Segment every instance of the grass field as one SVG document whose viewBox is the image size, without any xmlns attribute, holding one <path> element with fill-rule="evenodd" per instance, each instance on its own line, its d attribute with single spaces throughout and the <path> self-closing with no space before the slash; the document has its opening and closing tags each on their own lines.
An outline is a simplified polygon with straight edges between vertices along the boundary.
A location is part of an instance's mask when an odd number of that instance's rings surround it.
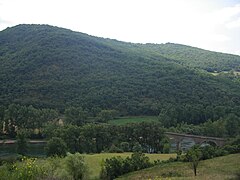
<svg viewBox="0 0 240 180">
<path fill-rule="evenodd" d="M 149 122 L 158 122 L 158 117 L 156 116 L 134 116 L 130 117 L 124 117 L 108 121 L 109 124 L 120 125 L 122 125 L 130 123 L 134 123 Z"/>
<path fill-rule="evenodd" d="M 88 154 L 84 155 L 85 157 L 85 161 L 87 164 L 89 168 L 90 172 L 90 178 L 93 179 L 98 179 L 101 168 L 101 162 L 107 158 L 110 158 L 116 156 L 120 156 L 124 158 L 131 156 L 132 153 L 103 153 L 99 154 L 91 154 L 93 155 Z M 176 154 L 146 154 L 150 159 L 152 163 L 155 160 L 159 159 L 162 160 L 166 160 L 170 158 L 171 157 L 176 157 Z"/>
<path fill-rule="evenodd" d="M 143 170 L 127 174 L 117 179 L 120 180 L 160 180 L 167 178 L 173 180 L 175 179 L 180 180 L 190 179 L 209 180 L 221 180 L 225 179 L 238 180 L 240 179 L 240 154 L 233 154 L 231 155 L 225 156 L 207 160 L 201 161 L 197 170 L 197 177 L 194 177 L 193 171 L 190 167 L 189 163 L 175 162 L 161 165 L 150 168 Z"/>
</svg>

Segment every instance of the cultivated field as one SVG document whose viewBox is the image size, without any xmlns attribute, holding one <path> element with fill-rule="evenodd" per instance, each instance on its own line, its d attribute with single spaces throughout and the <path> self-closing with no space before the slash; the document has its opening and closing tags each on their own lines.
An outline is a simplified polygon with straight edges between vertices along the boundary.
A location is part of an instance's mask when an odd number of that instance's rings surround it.
<svg viewBox="0 0 240 180">
<path fill-rule="evenodd" d="M 149 122 L 158 122 L 158 117 L 154 116 L 134 116 L 130 117 L 124 117 L 112 120 L 111 119 L 108 123 L 110 124 L 119 125 L 124 125 L 130 123 L 134 123 Z"/>
</svg>

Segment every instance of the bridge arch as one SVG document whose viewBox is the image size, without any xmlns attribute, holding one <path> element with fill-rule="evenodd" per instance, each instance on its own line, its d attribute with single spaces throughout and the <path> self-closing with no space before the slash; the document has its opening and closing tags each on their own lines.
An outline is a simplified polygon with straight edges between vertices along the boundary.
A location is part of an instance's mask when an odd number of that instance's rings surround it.
<svg viewBox="0 0 240 180">
<path fill-rule="evenodd" d="M 187 134 L 176 133 L 170 132 L 165 132 L 165 134 L 170 140 L 176 143 L 176 150 L 180 150 L 182 149 L 181 146 L 182 141 L 186 138 L 192 138 L 195 143 L 200 145 L 206 142 L 209 142 L 211 144 L 222 147 L 223 146 L 225 145 L 226 140 L 222 138 L 212 137 L 202 136 Z"/>
<path fill-rule="evenodd" d="M 204 144 L 214 146 L 214 147 L 218 146 L 217 142 L 216 141 L 208 140 L 204 140 L 206 141 L 202 141 L 200 144 L 200 146 L 203 146 Z"/>
<path fill-rule="evenodd" d="M 182 138 L 182 139 L 179 143 L 179 150 L 184 151 L 184 152 L 188 150 L 188 149 L 196 144 L 195 140 L 194 139 L 194 138 L 189 137 L 186 137 Z"/>
</svg>

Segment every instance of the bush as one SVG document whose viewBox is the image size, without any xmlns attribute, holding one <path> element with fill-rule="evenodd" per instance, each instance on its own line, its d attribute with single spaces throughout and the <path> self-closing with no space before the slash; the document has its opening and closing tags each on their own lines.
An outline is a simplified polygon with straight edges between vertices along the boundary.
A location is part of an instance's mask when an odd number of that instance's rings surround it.
<svg viewBox="0 0 240 180">
<path fill-rule="evenodd" d="M 64 179 L 77 180 L 83 180 L 88 179 L 88 169 L 84 162 L 84 157 L 77 153 L 75 154 L 67 154 L 66 158 L 54 157 L 50 157 L 45 159 L 44 161 L 33 158 L 29 158 L 23 157 L 21 160 L 14 163 L 4 163 L 0 168 L 0 179 L 3 180 L 41 180 L 45 179 L 52 180 L 60 180 Z"/>
<path fill-rule="evenodd" d="M 88 175 L 88 168 L 85 164 L 84 162 L 84 158 L 81 154 L 77 153 L 74 154 L 68 153 L 65 159 L 66 168 L 69 173 L 71 174 L 74 180 L 80 180 L 87 179 Z"/>
<path fill-rule="evenodd" d="M 103 162 L 101 171 L 100 176 L 101 179 L 107 180 L 111 180 L 125 173 L 126 173 L 142 169 L 149 167 L 153 165 L 150 161 L 148 157 L 141 153 L 133 153 L 130 159 L 128 156 L 126 159 L 124 159 L 120 157 L 113 157 L 109 159 L 107 159 Z"/>
<path fill-rule="evenodd" d="M 231 154 L 236 153 L 240 153 L 240 145 L 227 145 L 223 147 L 223 150 L 226 151 Z"/>
<path fill-rule="evenodd" d="M 240 145 L 240 136 L 238 136 L 232 140 L 230 144 L 231 145 Z"/>
<path fill-rule="evenodd" d="M 3 166 L 2 166 L 0 171 L 2 171 L 1 175 L 1 179 L 5 179 L 12 180 L 16 179 L 23 180 L 41 179 L 45 179 L 46 175 L 46 173 L 43 168 L 40 167 L 37 163 L 35 158 L 29 158 L 23 157 L 21 160 L 21 162 L 17 162 L 13 164 L 7 164 Z M 4 168 L 5 166 L 5 170 Z"/>
<path fill-rule="evenodd" d="M 145 156 L 145 154 L 141 153 L 133 153 L 131 157 L 131 160 L 133 168 L 132 168 L 134 171 L 146 168 L 151 166 L 152 164 L 151 165 L 149 157 Z"/>
<path fill-rule="evenodd" d="M 54 157 L 50 157 L 46 159 L 46 161 L 42 165 L 43 169 L 45 169 L 47 175 L 46 179 L 69 179 L 72 177 L 69 175 L 70 174 L 66 172 L 65 167 L 63 161 L 63 159 L 59 157 L 55 156 Z"/>
<path fill-rule="evenodd" d="M 123 165 L 124 159 L 119 156 L 117 157 L 113 157 L 109 159 L 106 159 L 103 164 L 100 175 L 100 178 L 103 180 L 111 180 L 123 174 Z"/>
<path fill-rule="evenodd" d="M 229 154 L 228 151 L 225 150 L 221 148 L 216 148 L 215 153 L 215 157 L 223 156 Z"/>
<path fill-rule="evenodd" d="M 200 148 L 202 155 L 201 159 L 203 160 L 210 159 L 216 156 L 215 152 L 216 150 L 213 146 L 209 145 L 207 146 L 205 146 Z"/>
<path fill-rule="evenodd" d="M 113 119 L 117 116 L 118 112 L 119 111 L 113 110 L 101 110 L 97 115 L 97 120 L 100 122 L 106 122 Z"/>
</svg>

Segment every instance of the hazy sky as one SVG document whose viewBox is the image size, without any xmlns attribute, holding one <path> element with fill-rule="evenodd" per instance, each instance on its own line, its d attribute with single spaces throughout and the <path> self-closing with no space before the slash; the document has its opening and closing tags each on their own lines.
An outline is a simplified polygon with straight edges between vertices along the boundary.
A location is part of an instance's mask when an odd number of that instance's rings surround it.
<svg viewBox="0 0 240 180">
<path fill-rule="evenodd" d="M 240 55 L 240 0 L 0 0 L 0 30 L 19 24 L 47 24 L 66 28 L 96 36 L 117 39 L 122 41 L 144 43 L 163 43 L 170 42 L 184 44 L 211 50 L 231 53 Z"/>
</svg>

